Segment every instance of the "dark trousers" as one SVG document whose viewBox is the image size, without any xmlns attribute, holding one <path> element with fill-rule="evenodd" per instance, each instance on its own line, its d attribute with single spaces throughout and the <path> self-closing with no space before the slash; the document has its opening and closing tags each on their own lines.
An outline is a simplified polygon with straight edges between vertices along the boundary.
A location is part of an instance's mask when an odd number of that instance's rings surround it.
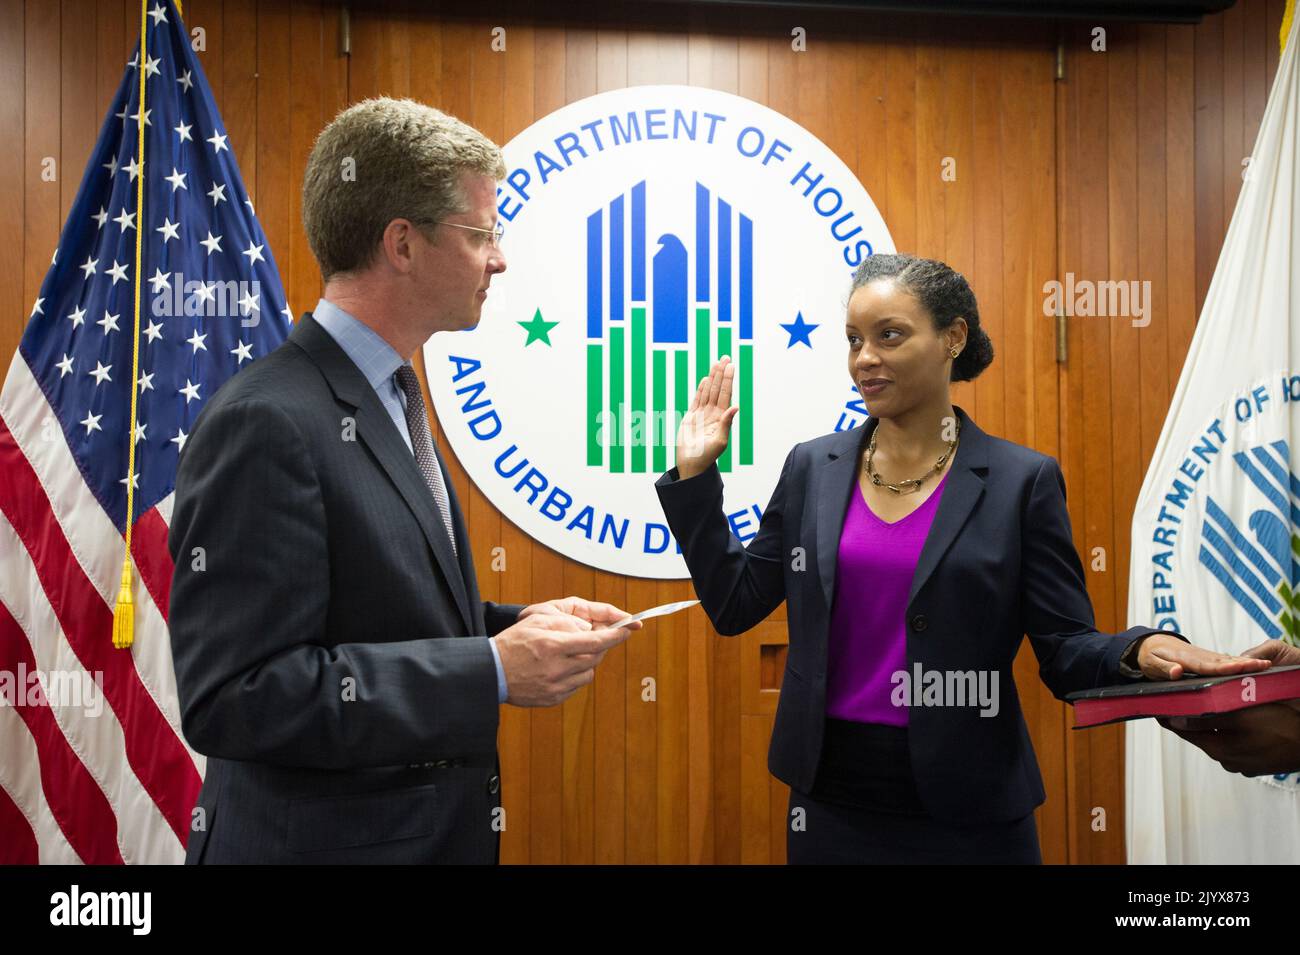
<svg viewBox="0 0 1300 955">
<path fill-rule="evenodd" d="M 1042 864 L 1033 812 L 1016 821 L 973 826 L 949 824 L 928 814 L 921 803 L 911 771 L 906 728 L 828 719 L 822 756 L 812 793 L 791 790 L 787 827 L 787 859 L 789 864 Z"/>
</svg>

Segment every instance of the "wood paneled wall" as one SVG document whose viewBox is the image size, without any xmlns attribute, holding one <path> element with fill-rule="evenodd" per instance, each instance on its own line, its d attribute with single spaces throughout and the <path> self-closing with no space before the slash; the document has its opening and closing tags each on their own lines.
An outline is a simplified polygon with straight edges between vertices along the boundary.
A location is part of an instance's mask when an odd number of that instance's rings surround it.
<svg viewBox="0 0 1300 955">
<path fill-rule="evenodd" d="M 979 381 L 956 386 L 954 397 L 990 432 L 1060 457 L 1100 629 L 1124 629 L 1129 522 L 1220 248 L 1276 65 L 1282 0 L 1247 0 L 1198 26 L 1066 23 L 623 5 L 552 4 L 544 20 L 509 4 L 485 15 L 451 3 L 354 3 L 350 56 L 339 53 L 339 4 L 325 0 L 186 0 L 185 21 L 207 34 L 202 61 L 296 314 L 313 307 L 321 286 L 299 219 L 300 177 L 315 134 L 342 106 L 371 95 L 411 96 L 448 110 L 502 143 L 551 110 L 596 92 L 649 82 L 703 85 L 746 96 L 791 116 L 837 151 L 874 197 L 899 249 L 947 261 L 970 278 L 999 357 Z M 607 655 L 595 683 L 555 709 L 528 711 L 503 707 L 500 737 L 507 822 L 502 861 L 548 863 L 763 863 L 784 861 L 786 790 L 765 768 L 776 691 L 759 689 L 764 647 L 785 642 L 784 607 L 755 631 L 732 640 L 716 636 L 699 610 L 668 618 Z M 0 351 L 9 356 L 19 340 L 99 125 L 139 29 L 135 0 L 0 0 Z M 1049 797 L 1037 814 L 1045 861 L 1123 862 L 1123 736 L 1117 728 L 1071 733 L 1066 708 L 1042 688 L 1027 644 L 1015 672 Z M 634 609 L 692 596 L 689 584 L 611 576 L 568 560 L 526 538 L 473 488 L 444 440 L 457 490 L 465 504 L 484 598 L 529 602 L 577 592 Z M 1153 320 L 1140 330 L 1124 320 L 1072 319 L 1067 362 L 1056 363 L 1054 322 L 1042 314 L 1043 284 L 1071 270 L 1080 278 L 1151 281 Z M 790 50 L 793 26 L 808 30 L 807 52 Z M 489 48 L 494 26 L 507 27 L 507 52 Z M 1107 52 L 1093 52 L 1091 29 L 1106 26 Z M 58 161 L 57 182 L 41 180 L 41 161 Z M 506 570 L 491 570 L 491 550 L 505 547 Z M 956 160 L 956 181 L 940 178 L 944 157 Z M 646 677 L 656 682 L 656 701 L 641 700 Z M 1064 78 L 1056 79 L 1058 39 L 1064 47 Z M 1092 825 L 1098 806 L 1107 812 L 1104 831 Z"/>
</svg>

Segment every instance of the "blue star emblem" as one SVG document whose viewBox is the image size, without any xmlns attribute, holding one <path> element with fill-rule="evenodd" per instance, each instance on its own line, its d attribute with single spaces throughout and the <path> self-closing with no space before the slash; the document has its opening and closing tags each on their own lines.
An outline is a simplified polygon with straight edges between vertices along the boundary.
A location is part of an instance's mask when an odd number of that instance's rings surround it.
<svg viewBox="0 0 1300 955">
<path fill-rule="evenodd" d="M 800 311 L 794 323 L 780 325 L 791 336 L 786 348 L 790 348 L 801 342 L 811 348 L 810 333 L 820 325 L 806 323 Z"/>
</svg>

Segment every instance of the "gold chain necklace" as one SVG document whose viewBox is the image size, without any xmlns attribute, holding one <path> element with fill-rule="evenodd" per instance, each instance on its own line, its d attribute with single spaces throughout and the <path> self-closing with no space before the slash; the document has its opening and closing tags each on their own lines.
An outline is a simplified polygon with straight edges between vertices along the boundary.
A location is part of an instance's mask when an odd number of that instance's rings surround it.
<svg viewBox="0 0 1300 955">
<path fill-rule="evenodd" d="M 958 421 L 956 433 L 944 453 L 940 455 L 934 466 L 919 478 L 906 480 L 896 484 L 885 482 L 875 470 L 873 466 L 873 459 L 876 448 L 876 438 L 879 428 L 873 430 L 866 454 L 864 467 L 874 485 L 886 487 L 896 494 L 901 494 L 906 490 L 910 493 L 916 491 L 933 474 L 941 471 L 949 457 L 953 454 L 958 442 L 960 431 L 960 421 Z"/>
</svg>

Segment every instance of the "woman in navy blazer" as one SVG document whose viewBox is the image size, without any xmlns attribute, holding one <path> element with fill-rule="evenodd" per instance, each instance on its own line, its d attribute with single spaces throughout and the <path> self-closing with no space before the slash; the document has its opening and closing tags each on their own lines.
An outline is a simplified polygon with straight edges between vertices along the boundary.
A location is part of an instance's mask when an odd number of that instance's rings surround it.
<svg viewBox="0 0 1300 955">
<path fill-rule="evenodd" d="M 1193 646 L 1179 635 L 1139 626 L 1118 635 L 1098 632 L 1072 535 L 1061 470 L 1054 458 L 985 433 L 949 397 L 949 382 L 972 379 L 992 362 L 992 347 L 966 279 L 942 263 L 900 255 L 870 256 L 855 273 L 845 324 L 848 370 L 871 412 L 864 426 L 803 441 L 791 449 L 757 534 L 746 548 L 733 536 L 723 511 L 723 487 L 717 464 L 737 408 L 730 405 L 734 368 L 724 357 L 702 381 L 678 433 L 677 464 L 655 486 L 705 611 L 720 634 L 734 635 L 752 628 L 787 600 L 789 648 L 769 755 L 769 770 L 791 788 L 787 841 L 789 862 L 1041 862 L 1033 811 L 1046 797 L 1012 676 L 1013 660 L 1026 633 L 1039 661 L 1041 678 L 1054 695 L 1143 679 L 1177 679 L 1184 671 L 1225 674 L 1265 669 L 1268 662 L 1227 656 Z M 890 719 L 828 717 L 828 685 L 851 704 L 857 688 L 844 686 L 849 661 L 892 651 L 907 664 L 893 675 L 889 702 L 906 709 Z M 852 616 L 898 531 L 910 517 L 931 522 L 913 530 L 916 553 L 893 578 L 895 594 L 870 621 Z M 860 709 L 887 705 L 879 692 Z"/>
</svg>

